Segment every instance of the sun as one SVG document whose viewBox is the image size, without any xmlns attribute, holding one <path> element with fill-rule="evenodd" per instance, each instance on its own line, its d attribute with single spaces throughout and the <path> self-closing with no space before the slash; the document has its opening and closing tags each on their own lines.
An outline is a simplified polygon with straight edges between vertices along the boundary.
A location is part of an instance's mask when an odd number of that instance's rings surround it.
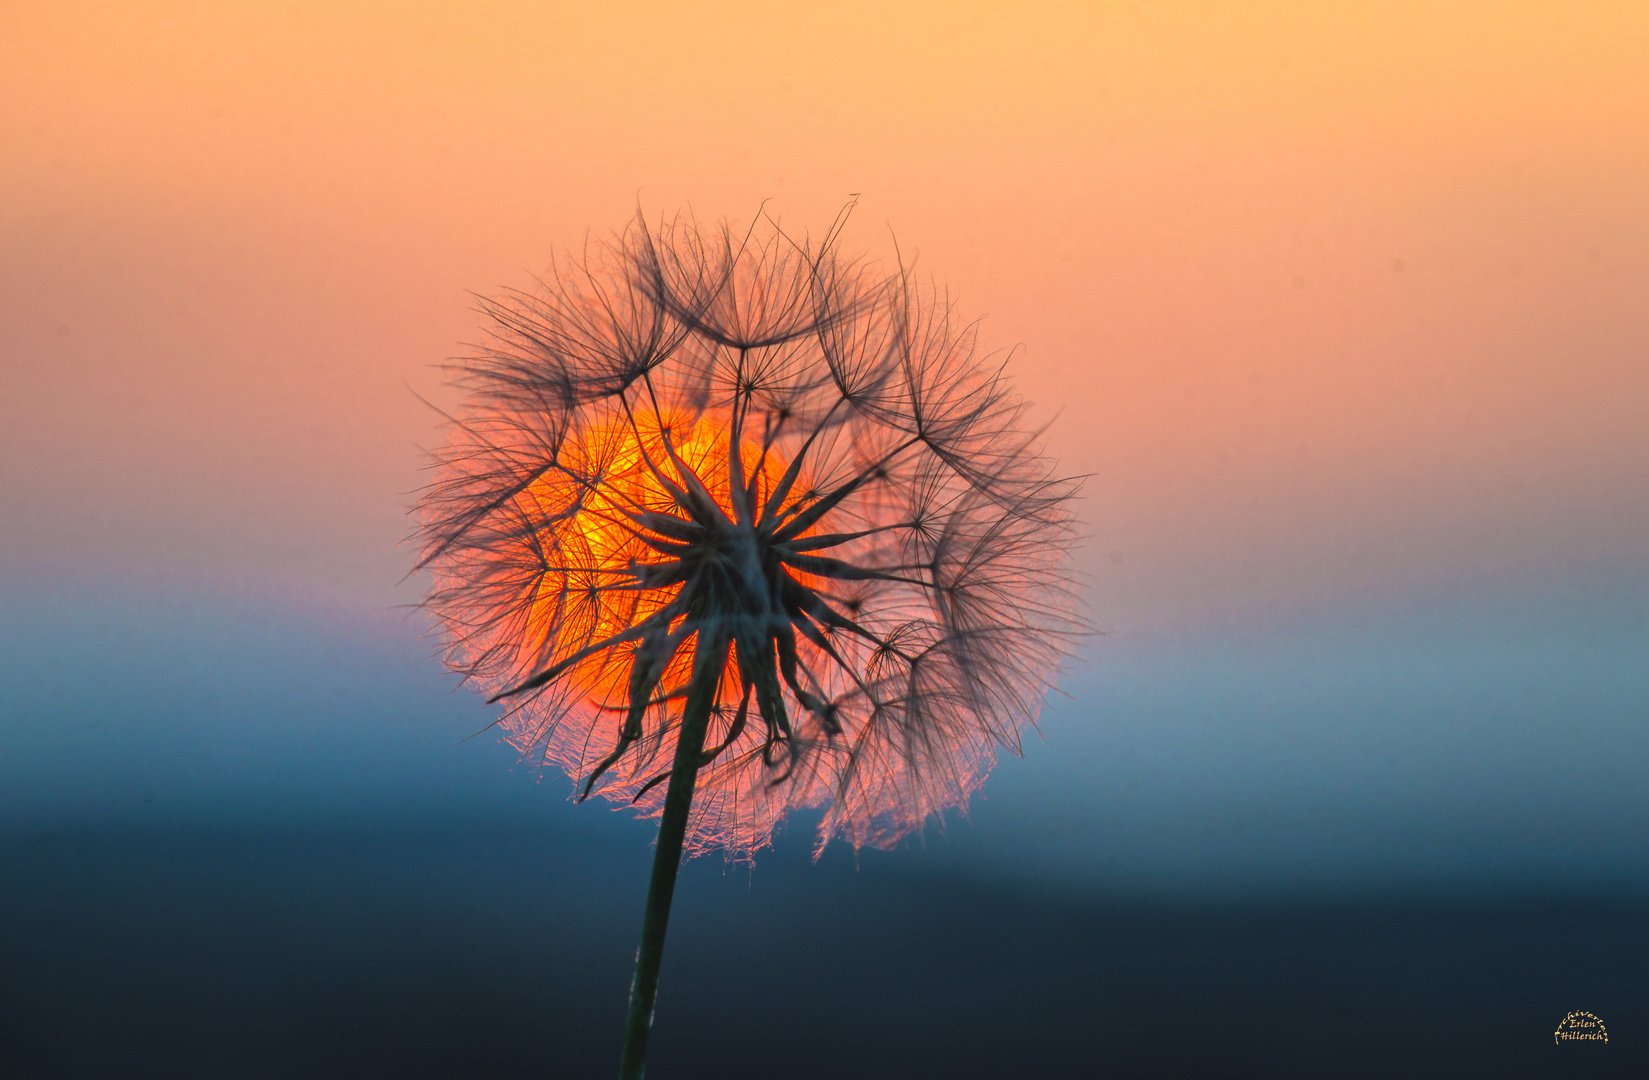
<svg viewBox="0 0 1649 1080">
<path fill-rule="evenodd" d="M 549 471 L 520 495 L 521 541 L 542 559 L 542 571 L 527 610 L 527 631 L 553 648 L 552 634 L 566 641 L 603 640 L 619 634 L 669 605 L 684 587 L 680 584 L 651 588 L 634 585 L 636 567 L 659 560 L 659 553 L 635 526 L 632 515 L 643 512 L 674 515 L 681 511 L 659 477 L 671 475 L 670 450 L 695 473 L 726 515 L 734 517 L 729 456 L 733 430 L 729 416 L 716 411 L 653 414 L 651 409 L 639 415 L 606 417 L 570 434 L 557 460 L 560 467 Z M 602 651 L 581 661 L 566 674 L 567 683 L 589 708 L 621 716 L 629 706 L 634 647 Z M 781 453 L 741 437 L 738 448 L 742 475 L 761 501 L 778 484 L 791 462 Z M 684 695 L 692 659 L 685 650 L 673 660 L 660 684 L 660 705 Z M 717 696 L 718 707 L 737 706 L 740 692 L 736 658 L 730 654 Z M 816 587 L 814 576 L 796 572 L 803 584 Z"/>
</svg>

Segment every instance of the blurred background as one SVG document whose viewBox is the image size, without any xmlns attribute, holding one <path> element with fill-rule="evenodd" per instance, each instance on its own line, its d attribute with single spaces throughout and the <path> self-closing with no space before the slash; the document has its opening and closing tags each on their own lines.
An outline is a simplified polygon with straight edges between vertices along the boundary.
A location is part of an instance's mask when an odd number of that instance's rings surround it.
<svg viewBox="0 0 1649 1080">
<path fill-rule="evenodd" d="M 701 858 L 685 870 L 664 969 L 651 1072 L 666 1076 L 1361 1075 L 1639 1075 L 1649 1028 L 1649 309 L 1649 8 L 1636 3 L 658 5 L 8 2 L 0 14 L 0 1073 L 19 1076 L 585 1076 L 614 1068 L 653 830 L 535 773 L 485 729 L 493 715 L 435 662 L 405 535 L 439 406 L 457 401 L 434 367 L 480 335 L 473 294 L 529 285 L 550 260 L 645 213 L 747 221 L 760 209 L 815 236 L 855 197 L 845 247 L 887 261 L 897 249 L 979 316 L 1068 472 L 1085 474 L 1079 571 L 1096 636 L 1073 658 L 1020 758 L 1005 756 L 974 806 L 889 854 L 832 847 L 812 865 L 804 819 L 750 869 Z M 1577 1008 L 1606 1022 L 1608 1047 L 1563 1051 L 1551 1032 Z"/>
</svg>

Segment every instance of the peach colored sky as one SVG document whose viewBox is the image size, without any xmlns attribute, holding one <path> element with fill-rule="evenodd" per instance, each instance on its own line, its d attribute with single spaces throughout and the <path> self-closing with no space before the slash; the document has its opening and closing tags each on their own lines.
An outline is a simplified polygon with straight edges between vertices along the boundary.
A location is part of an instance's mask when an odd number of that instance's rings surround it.
<svg viewBox="0 0 1649 1080">
<path fill-rule="evenodd" d="M 621 225 L 636 210 L 747 218 L 761 201 L 793 228 L 821 230 L 850 193 L 861 193 L 848 244 L 887 257 L 890 235 L 985 321 L 986 341 L 1020 347 L 1016 371 L 1068 469 L 1092 474 L 1084 505 L 1095 618 L 1111 629 L 1231 609 L 1282 608 L 1475 577 L 1553 573 L 1577 563 L 1641 564 L 1649 504 L 1649 4 L 1463 3 L 974 6 L 683 4 L 621 12 L 550 5 L 12 3 L 0 15 L 0 527 L 7 571 L 217 574 L 384 590 L 406 567 L 401 512 L 434 423 L 402 383 L 446 401 L 430 367 L 476 334 L 467 291 L 524 284 L 554 248 Z"/>
</svg>

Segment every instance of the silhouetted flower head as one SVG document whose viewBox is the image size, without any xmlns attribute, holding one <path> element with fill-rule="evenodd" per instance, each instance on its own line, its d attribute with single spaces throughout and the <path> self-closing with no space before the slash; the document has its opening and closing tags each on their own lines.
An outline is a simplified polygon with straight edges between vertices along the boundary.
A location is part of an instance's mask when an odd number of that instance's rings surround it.
<svg viewBox="0 0 1649 1080">
<path fill-rule="evenodd" d="M 491 341 L 453 368 L 468 395 L 419 505 L 421 561 L 435 576 L 428 604 L 443 632 L 446 662 L 508 706 L 501 723 L 517 748 L 578 778 L 582 790 L 658 812 L 694 667 L 719 681 L 689 826 L 689 850 L 723 846 L 737 857 L 761 848 L 790 809 L 825 807 L 819 836 L 886 847 L 979 787 L 1001 746 L 1016 751 L 1021 727 L 1033 721 L 1075 626 L 1064 568 L 1073 485 L 1052 475 L 995 358 L 978 353 L 975 325 L 957 322 L 948 298 L 917 285 L 905 270 L 880 274 L 835 252 L 841 220 L 818 246 L 792 239 L 766 218 L 746 233 L 677 222 L 651 229 L 642 221 L 551 273 L 538 290 L 482 301 Z"/>
</svg>

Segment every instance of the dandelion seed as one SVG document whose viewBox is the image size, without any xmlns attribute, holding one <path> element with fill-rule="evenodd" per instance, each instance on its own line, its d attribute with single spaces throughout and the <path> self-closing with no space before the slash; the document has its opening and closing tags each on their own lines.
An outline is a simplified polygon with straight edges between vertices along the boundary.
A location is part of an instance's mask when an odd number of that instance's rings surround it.
<svg viewBox="0 0 1649 1080">
<path fill-rule="evenodd" d="M 643 221 L 552 271 L 539 289 L 482 301 L 492 340 L 453 369 L 468 396 L 419 505 L 421 554 L 449 665 L 506 707 L 500 723 L 516 748 L 575 777 L 578 793 L 630 803 L 661 822 L 621 1074 L 640 1077 L 673 883 L 683 850 L 751 857 L 792 809 L 824 808 L 815 853 L 834 838 L 885 848 L 978 789 L 1001 747 L 1015 752 L 1077 627 L 1064 568 L 1074 483 L 1054 476 L 996 359 L 979 353 L 975 324 L 958 322 L 949 297 L 918 285 L 904 268 L 884 275 L 835 251 L 846 210 L 817 246 L 793 239 L 765 217 L 745 233 L 678 220 L 653 230 Z"/>
</svg>

